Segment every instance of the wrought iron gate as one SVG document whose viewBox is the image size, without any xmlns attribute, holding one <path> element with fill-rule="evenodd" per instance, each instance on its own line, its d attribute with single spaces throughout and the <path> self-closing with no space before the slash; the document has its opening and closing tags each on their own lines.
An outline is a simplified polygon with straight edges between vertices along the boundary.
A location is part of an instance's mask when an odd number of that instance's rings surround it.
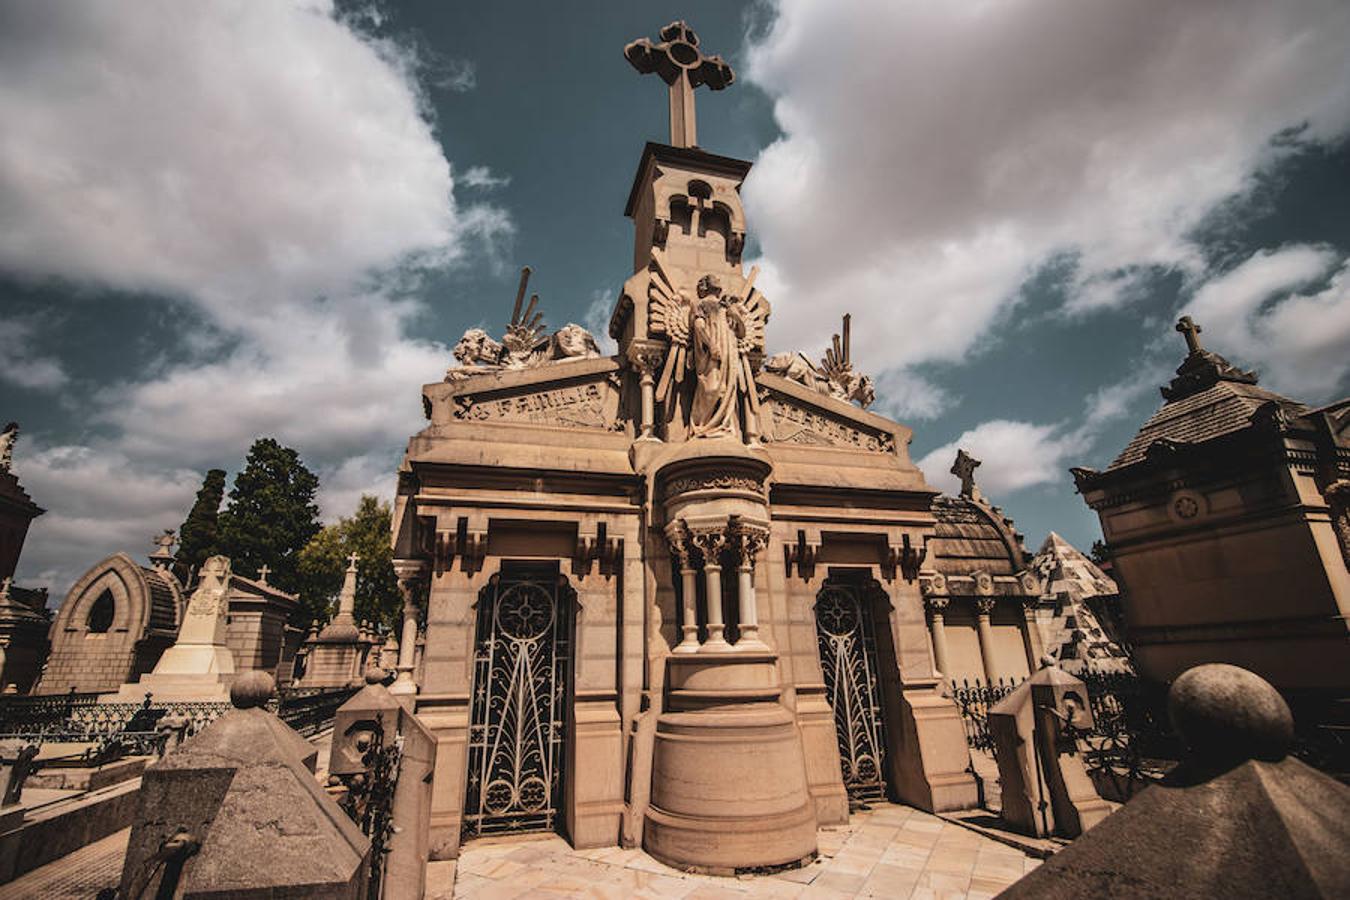
<svg viewBox="0 0 1350 900">
<path fill-rule="evenodd" d="M 886 749 L 875 648 L 875 626 L 866 595 L 866 584 L 858 581 L 829 578 L 819 594 L 815 608 L 818 642 L 828 701 L 834 712 L 844 784 L 852 800 L 881 800 L 885 794 L 884 768 Z"/>
<path fill-rule="evenodd" d="M 554 565 L 507 564 L 482 593 L 479 598 L 464 826 L 466 836 L 554 829 L 561 796 L 566 705 L 568 699 L 574 594 Z"/>
</svg>

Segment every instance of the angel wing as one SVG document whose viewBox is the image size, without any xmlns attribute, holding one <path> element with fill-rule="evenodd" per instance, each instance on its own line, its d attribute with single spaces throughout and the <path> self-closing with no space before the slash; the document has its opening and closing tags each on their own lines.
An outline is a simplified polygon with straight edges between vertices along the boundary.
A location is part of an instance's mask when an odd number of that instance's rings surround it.
<svg viewBox="0 0 1350 900">
<path fill-rule="evenodd" d="M 682 376 L 688 364 L 692 339 L 691 306 L 676 288 L 663 266 L 661 252 L 654 247 L 649 284 L 649 311 L 650 331 L 655 334 L 664 334 L 670 341 L 670 348 L 656 390 L 656 397 L 664 402 L 668 413 L 673 410 L 672 397 L 675 386 Z"/>
<path fill-rule="evenodd" d="M 752 267 L 749 277 L 743 280 L 739 289 L 733 292 L 729 312 L 737 318 L 741 326 L 738 330 L 738 348 L 742 354 L 763 350 L 765 341 L 765 331 L 771 310 L 769 302 L 753 285 L 759 271 L 757 267 Z"/>
</svg>

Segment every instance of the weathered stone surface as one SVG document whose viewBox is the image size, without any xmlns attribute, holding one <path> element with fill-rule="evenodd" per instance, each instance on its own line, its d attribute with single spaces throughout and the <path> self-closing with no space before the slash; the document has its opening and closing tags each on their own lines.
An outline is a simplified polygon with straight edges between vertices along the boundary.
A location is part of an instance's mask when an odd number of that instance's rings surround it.
<svg viewBox="0 0 1350 900">
<path fill-rule="evenodd" d="M 180 871 L 183 896 L 240 897 L 364 897 L 369 842 L 313 778 L 312 746 L 268 712 L 254 703 L 270 694 L 271 685 L 247 679 L 237 701 L 247 707 L 233 709 L 146 772 L 122 878 L 122 892 L 133 895 L 143 884 L 151 894 L 162 879 Z M 166 845 L 181 844 L 188 848 L 158 867 Z"/>
<path fill-rule="evenodd" d="M 1004 893 L 1005 898 L 1157 897 L 1294 898 L 1344 897 L 1350 895 L 1350 788 L 1295 759 L 1275 750 L 1279 737 L 1286 737 L 1287 711 L 1270 685 L 1250 673 L 1238 677 L 1227 667 L 1203 666 L 1177 679 L 1181 690 L 1172 709 L 1177 728 L 1196 743 L 1192 753 L 1164 782 L 1136 795 L 1128 804 Z"/>
</svg>

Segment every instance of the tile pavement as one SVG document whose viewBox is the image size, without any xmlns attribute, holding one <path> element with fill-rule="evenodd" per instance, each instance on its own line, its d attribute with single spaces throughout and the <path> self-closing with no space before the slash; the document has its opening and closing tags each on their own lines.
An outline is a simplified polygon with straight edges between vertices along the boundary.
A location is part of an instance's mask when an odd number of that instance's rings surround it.
<svg viewBox="0 0 1350 900">
<path fill-rule="evenodd" d="M 91 900 L 102 888 L 118 886 L 131 828 L 128 827 L 36 869 L 5 885 L 0 885 L 0 900 L 31 900 L 36 897 L 45 900 Z"/>
<path fill-rule="evenodd" d="M 688 874 L 663 865 L 638 849 L 606 848 L 576 852 L 557 835 L 474 842 L 466 846 L 458 861 L 428 866 L 428 900 L 501 900 L 524 897 L 675 898 L 682 900 L 745 900 L 750 897 L 851 898 L 913 898 L 917 900 L 990 899 L 1041 861 L 948 821 L 908 807 L 887 804 L 853 814 L 847 826 L 820 830 L 818 837 L 820 857 L 809 867 L 765 876 L 726 878 Z"/>
</svg>

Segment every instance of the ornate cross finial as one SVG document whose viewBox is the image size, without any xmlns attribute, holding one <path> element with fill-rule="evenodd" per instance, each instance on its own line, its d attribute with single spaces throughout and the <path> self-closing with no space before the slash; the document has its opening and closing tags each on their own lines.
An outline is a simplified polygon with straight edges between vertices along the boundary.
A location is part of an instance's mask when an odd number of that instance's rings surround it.
<svg viewBox="0 0 1350 900">
<path fill-rule="evenodd" d="M 705 56 L 698 46 L 698 37 L 683 20 L 670 23 L 658 33 L 662 43 L 654 44 L 647 38 L 639 39 L 625 46 L 624 55 L 637 71 L 643 74 L 657 73 L 669 87 L 669 105 L 672 145 L 678 147 L 697 147 L 695 110 L 693 90 L 704 84 L 712 90 L 722 90 L 734 81 L 734 70 L 718 56 Z"/>
<path fill-rule="evenodd" d="M 1187 345 L 1189 353 L 1197 353 L 1201 348 L 1198 336 L 1202 331 L 1201 327 L 1193 322 L 1190 316 L 1181 317 L 1175 327 L 1176 331 L 1184 335 Z"/>
<path fill-rule="evenodd" d="M 969 499 L 977 501 L 981 499 L 979 490 L 975 483 L 974 470 L 981 465 L 981 461 L 968 454 L 963 448 L 959 450 L 950 472 L 962 480 L 960 495 Z"/>
<path fill-rule="evenodd" d="M 162 534 L 153 539 L 156 548 L 149 556 L 150 560 L 158 566 L 165 566 L 173 561 L 173 547 L 177 543 L 174 530 L 165 529 Z"/>
<path fill-rule="evenodd" d="M 348 571 L 355 571 L 357 562 L 362 558 L 357 553 L 353 552 L 347 557 L 349 564 Z"/>
<path fill-rule="evenodd" d="M 258 579 L 258 583 L 267 584 L 267 576 L 272 570 L 268 565 L 264 564 L 259 568 Z"/>
</svg>

